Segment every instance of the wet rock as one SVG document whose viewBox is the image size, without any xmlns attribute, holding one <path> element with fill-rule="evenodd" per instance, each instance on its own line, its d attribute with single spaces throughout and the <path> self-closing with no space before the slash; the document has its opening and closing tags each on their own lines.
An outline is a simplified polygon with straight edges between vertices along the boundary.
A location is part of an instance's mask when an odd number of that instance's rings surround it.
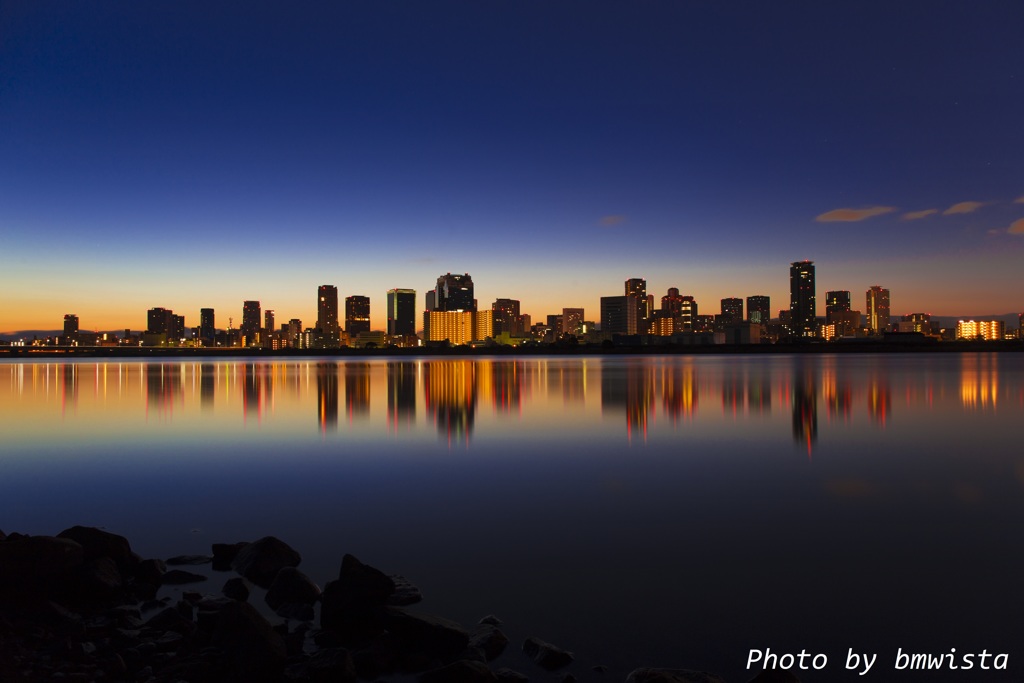
<svg viewBox="0 0 1024 683">
<path fill-rule="evenodd" d="M 714 674 L 692 670 L 676 669 L 640 668 L 631 672 L 626 679 L 626 683 L 724 683 L 724 679 Z"/>
<path fill-rule="evenodd" d="M 387 598 L 387 604 L 395 607 L 407 606 L 418 603 L 422 600 L 422 595 L 418 587 L 413 584 L 403 576 L 394 574 L 390 576 L 394 586 L 394 592 Z"/>
<path fill-rule="evenodd" d="M 364 564 L 353 556 L 345 554 L 339 573 L 339 578 L 325 585 L 321 598 L 321 628 L 340 632 L 346 640 L 357 640 L 371 638 L 379 634 L 383 628 L 383 607 L 394 592 L 395 585 L 392 579 L 374 567 Z"/>
<path fill-rule="evenodd" d="M 472 634 L 468 645 L 472 648 L 477 648 L 482 651 L 487 662 L 492 661 L 502 654 L 509 642 L 509 640 L 504 633 L 494 626 L 489 624 L 479 624 Z"/>
<path fill-rule="evenodd" d="M 525 675 L 509 668 L 500 668 L 495 671 L 496 677 L 500 683 L 525 683 L 529 681 L 529 678 Z"/>
<path fill-rule="evenodd" d="M 244 542 L 230 544 L 216 543 L 211 545 L 213 570 L 224 571 L 230 570 L 233 562 L 242 548 L 246 547 L 250 543 Z"/>
<path fill-rule="evenodd" d="M 306 672 L 311 683 L 350 683 L 356 681 L 357 677 L 356 672 L 350 652 L 346 648 L 336 647 L 320 650 L 310 656 L 306 663 Z"/>
<path fill-rule="evenodd" d="M 55 581 L 60 582 L 70 579 L 84 563 L 85 555 L 83 547 L 77 542 L 70 539 L 45 536 L 18 536 L 12 535 L 0 543 L 0 595 L 9 590 L 14 594 L 20 591 L 22 586 L 28 584 L 36 586 Z"/>
<path fill-rule="evenodd" d="M 231 563 L 231 567 L 240 574 L 262 588 L 269 588 L 278 572 L 285 567 L 294 567 L 299 565 L 301 561 L 301 555 L 282 541 L 271 535 L 258 540 L 241 548 Z"/>
<path fill-rule="evenodd" d="M 488 615 L 480 619 L 479 624 L 487 624 L 495 626 L 501 626 L 503 623 L 503 621 L 497 617 L 493 615 Z"/>
<path fill-rule="evenodd" d="M 166 564 L 162 560 L 156 559 L 141 560 L 135 569 L 134 578 L 138 581 L 156 586 L 160 585 L 162 576 L 167 570 Z"/>
<path fill-rule="evenodd" d="M 222 589 L 222 594 L 231 599 L 244 602 L 248 599 L 250 592 L 245 580 L 239 577 L 235 577 L 226 581 Z"/>
<path fill-rule="evenodd" d="M 284 618 L 304 622 L 311 622 L 315 617 L 315 612 L 312 605 L 306 604 L 288 602 L 282 604 L 274 610 L 275 614 Z"/>
<path fill-rule="evenodd" d="M 448 665 L 425 672 L 418 677 L 419 683 L 498 683 L 497 675 L 490 671 L 486 664 L 477 661 L 467 660 L 460 660 Z"/>
<path fill-rule="evenodd" d="M 267 604 L 276 611 L 287 602 L 298 605 L 312 605 L 318 600 L 321 594 L 321 590 L 310 578 L 294 567 L 285 567 L 278 572 L 267 592 L 265 598 Z"/>
<path fill-rule="evenodd" d="M 525 640 L 522 648 L 524 653 L 531 657 L 536 664 L 547 670 L 554 670 L 566 666 L 574 660 L 572 653 L 536 638 L 530 637 Z"/>
<path fill-rule="evenodd" d="M 121 570 L 133 570 L 140 559 L 132 553 L 128 540 L 123 536 L 104 531 L 95 527 L 75 526 L 58 533 L 57 538 L 64 538 L 73 540 L 83 547 L 85 561 L 101 557 L 107 557 L 113 559 Z"/>
<path fill-rule="evenodd" d="M 76 597 L 78 602 L 99 602 L 109 600 L 118 594 L 123 584 L 123 580 L 117 564 L 111 557 L 98 557 L 86 562 L 83 566 L 80 574 L 79 593 Z"/>
<path fill-rule="evenodd" d="M 285 644 L 281 635 L 275 632 L 269 622 L 248 603 L 229 600 L 216 614 L 217 620 L 212 639 L 213 644 L 219 646 L 223 654 L 223 669 L 230 674 L 221 680 L 251 683 L 277 683 L 283 673 L 287 656 Z"/>
<path fill-rule="evenodd" d="M 148 628 L 163 631 L 172 631 L 185 635 L 189 635 L 194 632 L 196 627 L 192 620 L 183 615 L 181 611 L 175 607 L 167 607 L 156 614 L 146 621 L 144 625 Z"/>
<path fill-rule="evenodd" d="M 178 569 L 174 569 L 164 573 L 161 578 L 162 585 L 180 585 L 201 582 L 208 580 L 206 576 Z"/>
<path fill-rule="evenodd" d="M 469 643 L 469 635 L 459 624 L 436 616 L 425 614 L 413 614 L 399 608 L 385 608 L 385 624 L 400 658 L 399 664 L 408 670 L 419 671 L 453 662 L 465 651 Z"/>
</svg>

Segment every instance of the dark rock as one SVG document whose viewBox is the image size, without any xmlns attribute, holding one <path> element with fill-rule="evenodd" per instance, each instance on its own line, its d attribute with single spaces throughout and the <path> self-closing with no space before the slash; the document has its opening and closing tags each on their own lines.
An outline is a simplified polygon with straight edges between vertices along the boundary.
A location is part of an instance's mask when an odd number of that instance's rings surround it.
<svg viewBox="0 0 1024 683">
<path fill-rule="evenodd" d="M 189 635 L 195 631 L 195 624 L 175 607 L 167 607 L 153 616 L 144 623 L 147 628 L 163 631 L 173 631 L 185 635 Z"/>
<path fill-rule="evenodd" d="M 529 679 L 526 675 L 508 668 L 500 668 L 494 672 L 500 683 L 524 683 L 529 681 Z"/>
<path fill-rule="evenodd" d="M 390 576 L 395 586 L 394 592 L 388 598 L 386 604 L 398 607 L 407 606 L 418 603 L 422 601 L 422 595 L 418 587 L 413 584 L 403 576 L 394 574 Z"/>
<path fill-rule="evenodd" d="M 70 539 L 45 536 L 16 536 L 12 534 L 0 544 L 0 585 L 0 595 L 10 590 L 13 595 L 30 586 L 37 587 L 54 581 L 60 582 L 70 579 L 83 564 L 85 557 L 84 549 L 80 544 Z"/>
<path fill-rule="evenodd" d="M 82 568 L 80 575 L 80 593 L 77 597 L 79 601 L 88 602 L 106 601 L 116 596 L 123 585 L 123 580 L 117 564 L 111 557 L 98 557 L 86 562 Z"/>
<path fill-rule="evenodd" d="M 384 614 L 387 629 L 393 639 L 395 648 L 400 656 L 399 665 L 407 670 L 420 671 L 453 662 L 465 651 L 469 643 L 469 635 L 459 624 L 431 615 L 410 613 L 398 608 L 386 608 Z"/>
<path fill-rule="evenodd" d="M 339 596 L 347 606 L 361 607 L 366 606 L 380 606 L 385 605 L 396 589 L 394 580 L 372 566 L 363 563 L 350 554 L 346 554 L 343 558 L 339 573 Z"/>
<path fill-rule="evenodd" d="M 609 670 L 607 666 L 598 664 L 600 665 L 595 665 L 591 667 L 592 671 L 602 674 L 606 674 Z"/>
<path fill-rule="evenodd" d="M 272 536 L 268 536 L 241 548 L 231 563 L 231 567 L 243 576 L 262 588 L 269 588 L 279 570 L 285 567 L 294 567 L 299 565 L 301 561 L 301 555 L 282 541 Z"/>
<path fill-rule="evenodd" d="M 788 671 L 772 670 L 766 670 L 761 672 L 748 683 L 800 683 L 800 679 L 794 674 Z"/>
<path fill-rule="evenodd" d="M 492 661 L 502 654 L 510 640 L 495 626 L 488 624 L 479 624 L 472 634 L 468 645 L 472 648 L 479 648 L 484 654 L 486 661 Z"/>
<path fill-rule="evenodd" d="M 222 594 L 231 599 L 244 602 L 248 599 L 250 592 L 245 580 L 239 577 L 235 577 L 226 581 L 222 589 Z"/>
<path fill-rule="evenodd" d="M 162 585 L 178 585 L 201 582 L 207 580 L 206 576 L 178 569 L 174 569 L 164 573 L 161 578 Z"/>
<path fill-rule="evenodd" d="M 574 675 L 570 673 L 565 673 L 560 680 L 563 683 L 577 683 L 577 679 Z"/>
<path fill-rule="evenodd" d="M 166 564 L 170 566 L 195 565 L 209 564 L 213 561 L 213 557 L 204 555 L 181 555 L 167 559 Z"/>
<path fill-rule="evenodd" d="M 356 681 L 357 677 L 356 672 L 350 652 L 344 648 L 336 647 L 320 650 L 310 656 L 306 663 L 306 669 L 310 683 L 348 683 Z"/>
<path fill-rule="evenodd" d="M 246 542 L 238 542 L 240 543 L 228 544 L 218 543 L 212 544 L 212 561 L 214 570 L 225 571 L 230 569 L 233 562 L 242 548 L 250 544 Z"/>
<path fill-rule="evenodd" d="M 278 572 L 267 592 L 265 598 L 266 603 L 276 611 L 283 605 L 287 603 L 302 605 L 312 605 L 318 600 L 321 594 L 321 590 L 310 578 L 294 567 L 285 567 Z"/>
<path fill-rule="evenodd" d="M 494 673 L 490 671 L 486 664 L 470 660 L 460 660 L 448 665 L 425 672 L 418 677 L 419 683 L 497 683 L 498 679 Z"/>
<path fill-rule="evenodd" d="M 330 582 L 325 586 L 321 598 L 321 628 L 339 632 L 347 640 L 358 640 L 376 637 L 383 629 L 383 615 L 382 608 L 396 589 L 393 580 L 375 568 L 364 564 L 351 555 L 344 555 L 338 579 Z"/>
<path fill-rule="evenodd" d="M 631 672 L 626 679 L 626 683 L 724 683 L 724 679 L 714 674 L 698 671 L 678 669 L 639 668 Z"/>
<path fill-rule="evenodd" d="M 315 617 L 315 612 L 313 606 L 309 604 L 287 602 L 280 605 L 274 610 L 275 614 L 284 618 L 305 622 L 311 622 Z"/>
<path fill-rule="evenodd" d="M 167 570 L 166 564 L 162 560 L 156 559 L 147 559 L 142 561 L 135 567 L 134 578 L 139 581 L 156 586 L 160 585 L 162 576 Z"/>
<path fill-rule="evenodd" d="M 530 637 L 525 640 L 522 649 L 538 665 L 548 670 L 554 670 L 567 665 L 572 662 L 574 658 L 571 652 L 566 651 L 536 638 Z"/>
<path fill-rule="evenodd" d="M 222 649 L 224 669 L 229 674 L 221 680 L 243 683 L 277 683 L 281 679 L 287 656 L 285 644 L 281 635 L 275 632 L 269 622 L 248 603 L 228 600 L 216 614 L 216 624 L 211 641 Z"/>
<path fill-rule="evenodd" d="M 499 626 L 503 624 L 503 621 L 497 617 L 493 615 L 488 615 L 480 619 L 479 624 L 487 624 L 495 626 Z"/>
<path fill-rule="evenodd" d="M 95 527 L 75 526 L 58 533 L 57 538 L 64 538 L 72 540 L 81 545 L 84 551 L 86 561 L 101 557 L 108 557 L 114 560 L 122 571 L 130 574 L 139 561 L 139 557 L 132 553 L 128 540 L 123 536 L 104 531 Z"/>
</svg>

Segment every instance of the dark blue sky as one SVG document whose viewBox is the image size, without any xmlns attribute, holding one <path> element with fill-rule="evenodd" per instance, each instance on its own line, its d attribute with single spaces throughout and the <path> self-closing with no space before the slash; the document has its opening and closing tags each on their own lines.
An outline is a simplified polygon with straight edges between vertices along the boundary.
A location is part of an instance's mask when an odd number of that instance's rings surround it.
<svg viewBox="0 0 1024 683">
<path fill-rule="evenodd" d="M 596 318 L 598 296 L 621 293 L 623 279 L 640 276 L 658 297 L 671 285 L 698 297 L 703 312 L 717 312 L 720 297 L 771 294 L 774 308 L 786 307 L 788 261 L 812 258 L 818 265 L 818 289 L 850 289 L 856 303 L 872 283 L 891 287 L 894 312 L 1002 312 L 1024 308 L 1019 264 L 1024 253 L 1024 153 L 1024 44 L 1020 39 L 1024 8 L 1019 2 L 698 3 L 694 2 L 369 2 L 363 3 L 15 2 L 0 4 L 0 283 L 5 293 L 0 330 L 55 326 L 65 312 L 78 312 L 84 328 L 143 326 L 145 308 L 166 305 L 194 323 L 200 306 L 215 306 L 221 326 L 252 297 L 285 318 L 314 321 L 316 285 L 337 284 L 341 293 L 370 295 L 376 327 L 382 327 L 384 291 L 395 286 L 425 291 L 442 272 L 471 272 L 482 306 L 499 297 L 517 297 L 535 318 L 577 305 Z"/>
</svg>

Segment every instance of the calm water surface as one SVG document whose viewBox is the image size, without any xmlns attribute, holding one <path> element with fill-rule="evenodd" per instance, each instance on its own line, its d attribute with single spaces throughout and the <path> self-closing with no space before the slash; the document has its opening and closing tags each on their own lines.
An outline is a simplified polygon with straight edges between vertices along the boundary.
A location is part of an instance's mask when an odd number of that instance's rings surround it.
<svg viewBox="0 0 1024 683">
<path fill-rule="evenodd" d="M 731 681 L 746 681 L 748 649 L 827 654 L 827 670 L 801 674 L 805 681 L 856 680 L 1024 681 L 1024 631 L 1021 627 L 1024 389 L 1024 359 L 1016 355 L 893 356 L 503 359 L 226 361 L 15 363 L 0 364 L 0 530 L 53 534 L 72 524 L 98 525 L 127 536 L 144 557 L 208 552 L 210 544 L 277 535 L 304 554 L 303 570 L 322 584 L 334 576 L 343 552 L 415 581 L 427 597 L 421 608 L 471 625 L 488 612 L 502 617 L 514 641 L 532 634 L 576 651 L 582 681 L 597 662 L 610 666 L 614 681 L 638 664 L 715 670 Z M 898 648 L 919 653 L 1009 653 L 1009 670 L 918 674 L 892 670 Z M 864 678 L 843 670 L 848 648 L 879 654 L 874 669 Z M 503 662 L 536 675 L 517 652 Z M 224 577 L 216 574 L 206 590 L 217 591 Z"/>
</svg>

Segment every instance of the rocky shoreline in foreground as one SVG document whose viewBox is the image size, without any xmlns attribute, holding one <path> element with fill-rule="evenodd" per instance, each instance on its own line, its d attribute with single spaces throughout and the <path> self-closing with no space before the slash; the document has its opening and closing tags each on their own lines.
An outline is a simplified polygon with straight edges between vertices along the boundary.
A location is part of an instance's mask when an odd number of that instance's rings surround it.
<svg viewBox="0 0 1024 683">
<path fill-rule="evenodd" d="M 93 527 L 75 526 L 50 537 L 0 533 L 0 681 L 69 681 L 127 683 L 350 683 L 399 677 L 424 683 L 515 683 L 531 680 L 574 682 L 581 678 L 612 680 L 603 665 L 580 665 L 569 651 L 530 636 L 521 645 L 524 672 L 507 667 L 491 668 L 510 644 L 497 617 L 486 615 L 471 630 L 444 618 L 406 609 L 422 600 L 419 590 L 404 577 L 386 574 L 348 554 L 343 557 L 338 575 L 321 588 L 298 569 L 302 556 L 282 541 L 270 536 L 251 542 L 212 545 L 210 555 L 144 559 L 132 551 L 127 538 Z M 725 683 L 712 673 L 674 669 L 637 668 L 627 676 L 626 683 Z M 217 594 L 189 590 L 209 578 L 183 568 L 201 565 L 232 573 Z M 800 683 L 789 673 L 761 673 L 750 683 Z M 259 588 L 267 609 L 259 610 L 249 601 Z M 171 585 L 181 590 L 177 599 L 159 593 Z M 282 622 L 273 625 L 264 612 L 280 617 Z"/>
</svg>

